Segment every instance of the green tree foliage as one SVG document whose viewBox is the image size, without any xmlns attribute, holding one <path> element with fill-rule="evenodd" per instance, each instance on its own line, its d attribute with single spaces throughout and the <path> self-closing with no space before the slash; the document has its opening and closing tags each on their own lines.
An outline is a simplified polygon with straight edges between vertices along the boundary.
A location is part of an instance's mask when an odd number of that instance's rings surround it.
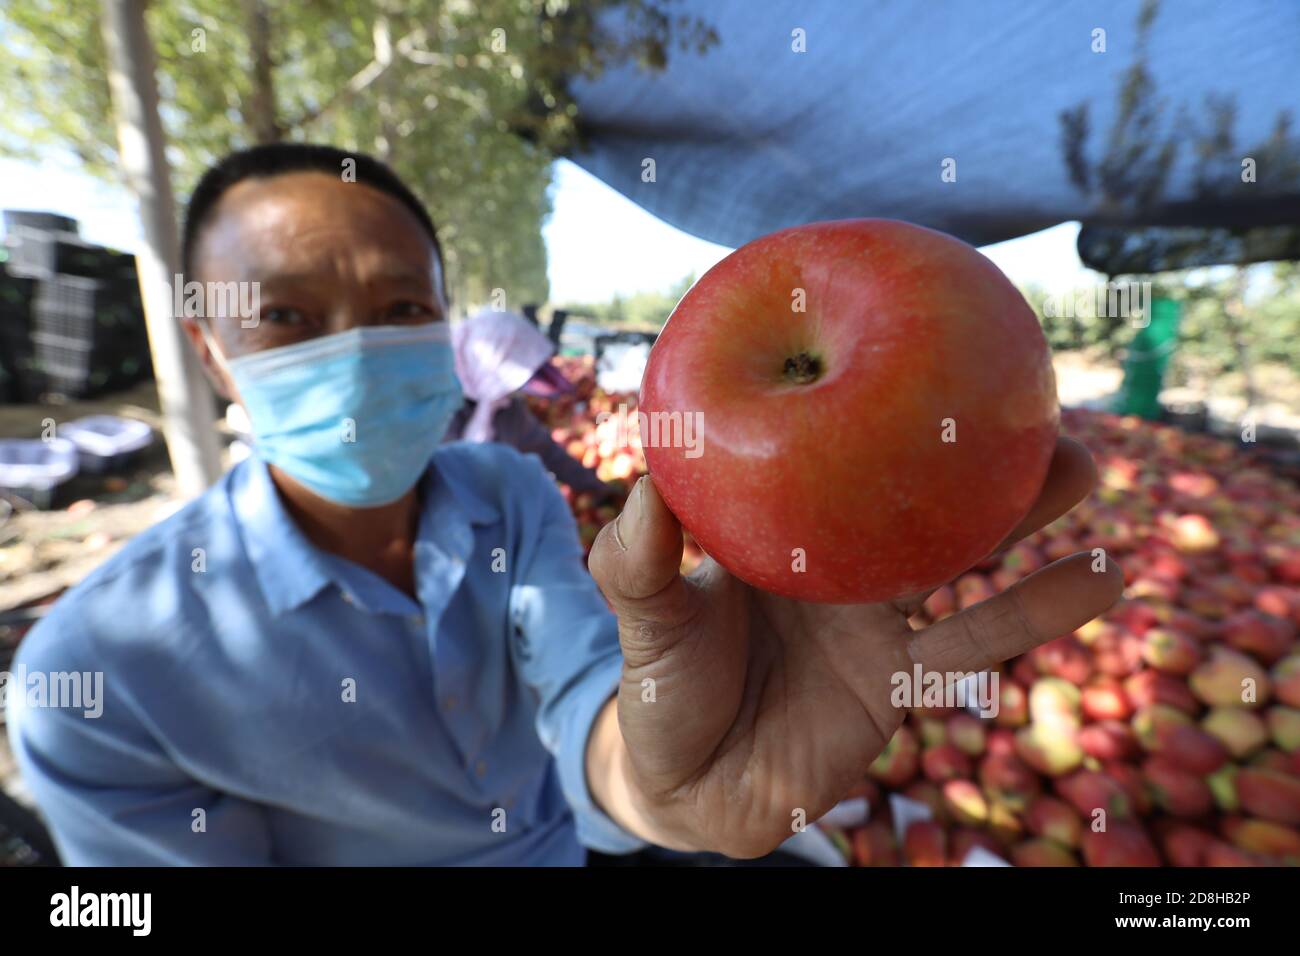
<svg viewBox="0 0 1300 956">
<path fill-rule="evenodd" d="M 1215 375 L 1242 370 L 1243 363 L 1274 363 L 1300 371 L 1300 263 L 1263 263 L 1243 270 L 1228 266 L 1164 273 L 1151 277 L 1116 277 L 1117 282 L 1152 280 L 1152 295 L 1173 298 L 1183 304 L 1175 364 L 1191 360 Z M 1097 347 L 1116 358 L 1132 337 L 1133 328 L 1129 321 L 1119 316 L 1063 315 L 1056 296 L 1055 315 L 1046 315 L 1047 291 L 1031 284 L 1021 291 L 1038 314 L 1051 348 L 1057 351 Z M 1233 316 L 1234 303 L 1245 288 L 1240 321 Z M 1064 295 L 1075 297 L 1075 289 Z"/>
<path fill-rule="evenodd" d="M 578 110 L 565 85 L 569 78 L 627 64 L 661 69 L 672 50 L 708 48 L 717 38 L 699 19 L 674 13 L 675 0 L 529 0 L 318 0 L 303 5 L 257 0 L 171 0 L 150 5 L 147 21 L 157 54 L 161 110 L 171 146 L 177 194 L 185 197 L 203 168 L 230 149 L 281 139 L 326 142 L 386 159 L 428 204 L 446 248 L 450 288 L 461 305 L 484 300 L 499 287 L 512 305 L 547 299 L 546 261 L 540 226 L 548 213 L 551 160 L 579 141 Z M 109 179 L 116 175 L 116 149 L 97 0 L 6 0 L 0 11 L 0 153 L 38 160 L 51 152 L 72 152 L 89 171 Z M 626 27 L 614 32 L 603 15 L 619 12 Z"/>
<path fill-rule="evenodd" d="M 642 292 L 626 297 L 615 295 L 610 301 L 603 303 L 576 303 L 562 306 L 573 315 L 593 319 L 603 324 L 622 325 L 638 329 L 661 328 L 678 302 L 695 282 L 696 276 L 688 274 L 664 292 Z"/>
</svg>

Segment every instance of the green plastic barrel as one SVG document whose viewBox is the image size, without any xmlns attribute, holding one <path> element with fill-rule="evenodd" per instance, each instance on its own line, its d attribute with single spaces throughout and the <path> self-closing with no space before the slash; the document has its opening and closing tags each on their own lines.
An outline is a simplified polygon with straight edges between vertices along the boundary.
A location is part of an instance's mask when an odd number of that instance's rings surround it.
<svg viewBox="0 0 1300 956">
<path fill-rule="evenodd" d="M 1159 420 L 1163 413 L 1158 399 L 1166 370 L 1175 351 L 1181 314 L 1181 303 L 1167 298 L 1153 298 L 1150 303 L 1150 321 L 1145 327 L 1138 329 L 1129 347 L 1124 366 L 1124 379 L 1117 397 L 1115 409 L 1119 414 L 1138 416 L 1150 420 Z"/>
</svg>

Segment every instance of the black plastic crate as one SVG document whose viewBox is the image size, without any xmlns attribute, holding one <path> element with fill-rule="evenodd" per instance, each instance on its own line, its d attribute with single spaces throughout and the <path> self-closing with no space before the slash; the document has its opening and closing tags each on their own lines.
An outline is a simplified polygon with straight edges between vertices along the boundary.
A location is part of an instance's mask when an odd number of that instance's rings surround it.
<svg viewBox="0 0 1300 956">
<path fill-rule="evenodd" d="M 0 268 L 0 326 L 21 323 L 25 326 L 29 318 L 35 294 L 36 281 L 29 278 L 10 275 L 6 269 Z"/>
<path fill-rule="evenodd" d="M 23 378 L 31 366 L 32 350 L 30 339 L 30 323 L 35 284 L 34 280 L 12 276 L 0 268 L 0 403 L 20 402 L 26 398 L 28 392 Z"/>
<path fill-rule="evenodd" d="M 70 276 L 60 276 L 39 283 L 33 303 L 31 325 L 33 332 L 60 336 L 90 347 L 111 347 L 122 344 L 134 350 L 146 335 L 144 320 L 137 289 L 122 281 L 114 282 Z"/>
<path fill-rule="evenodd" d="M 81 276 L 60 275 L 21 287 L 31 292 L 25 322 L 0 322 L 0 349 L 11 358 L 7 363 L 7 401 L 36 402 L 50 394 L 79 399 L 125 388 L 153 375 L 147 333 L 136 283 L 122 279 L 111 281 Z M 13 296 L 15 313 L 20 312 L 20 296 Z"/>
<path fill-rule="evenodd" d="M 74 218 L 44 211 L 20 210 L 3 210 L 2 216 L 6 232 L 15 228 L 30 228 L 42 231 L 71 233 L 75 235 L 78 231 L 78 222 Z"/>
<path fill-rule="evenodd" d="M 13 275 L 41 279 L 47 279 L 60 275 L 96 277 L 111 271 L 112 264 L 122 255 L 82 240 L 73 233 L 40 231 L 29 227 L 16 227 L 7 231 L 5 241 L 8 257 L 6 264 L 7 271 Z"/>
<path fill-rule="evenodd" d="M 34 331 L 31 336 L 33 347 L 32 373 L 26 377 L 38 380 L 41 393 L 58 395 L 72 399 L 90 397 L 128 387 L 151 376 L 152 368 L 147 340 L 107 340 L 107 344 L 89 345 L 81 338 L 65 336 L 47 331 Z"/>
</svg>

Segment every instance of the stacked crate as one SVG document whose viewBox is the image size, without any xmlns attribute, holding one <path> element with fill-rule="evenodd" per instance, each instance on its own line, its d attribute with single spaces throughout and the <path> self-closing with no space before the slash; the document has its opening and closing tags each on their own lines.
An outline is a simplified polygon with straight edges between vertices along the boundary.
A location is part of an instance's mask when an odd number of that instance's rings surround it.
<svg viewBox="0 0 1300 956">
<path fill-rule="evenodd" d="M 0 342 L 5 358 L 0 374 L 0 400 L 34 402 L 47 395 L 82 398 L 120 390 L 150 376 L 152 369 L 133 257 L 85 242 L 67 227 L 67 220 L 47 214 L 6 212 L 4 276 L 0 276 Z"/>
</svg>

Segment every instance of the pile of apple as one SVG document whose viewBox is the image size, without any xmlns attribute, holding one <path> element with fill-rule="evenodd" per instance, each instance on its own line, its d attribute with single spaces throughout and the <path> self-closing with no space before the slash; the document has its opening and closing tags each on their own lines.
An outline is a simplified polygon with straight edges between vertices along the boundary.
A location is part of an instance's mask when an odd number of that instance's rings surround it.
<svg viewBox="0 0 1300 956">
<path fill-rule="evenodd" d="M 1101 485 L 1089 500 L 991 565 L 982 566 L 932 595 L 917 623 L 922 626 L 976 603 L 1057 558 L 1081 550 L 1103 547 L 1125 567 L 1125 599 L 1101 619 L 1005 664 L 999 673 L 1000 707 L 996 717 L 984 720 L 955 709 L 914 709 L 857 790 L 873 809 L 870 823 L 838 837 L 859 865 L 953 865 L 977 845 L 1016 865 L 1232 866 L 1300 864 L 1300 489 L 1254 464 L 1248 454 L 1226 442 L 1132 419 L 1076 410 L 1063 413 L 1063 429 L 1089 446 L 1101 471 Z M 897 841 L 885 792 L 895 791 L 930 807 L 932 820 L 912 823 Z"/>
<path fill-rule="evenodd" d="M 1123 601 L 1099 620 L 1005 664 L 999 671 L 1000 702 L 996 717 L 984 719 L 954 708 L 914 708 L 852 795 L 871 807 L 867 824 L 845 830 L 826 828 L 852 861 L 860 865 L 957 865 L 977 846 L 1017 866 L 1240 865 L 1300 864 L 1300 490 L 1232 443 L 1134 419 L 1081 410 L 1065 410 L 1061 428 L 1091 449 L 1102 477 L 1097 491 L 1078 508 L 1007 552 L 935 592 L 914 623 L 921 627 L 977 603 L 1061 556 L 1101 547 L 1122 564 L 1128 583 Z M 559 401 L 534 405 L 558 441 L 607 480 L 632 481 L 646 470 L 640 448 L 617 448 L 613 421 L 596 426 L 597 413 L 636 408 L 636 395 L 610 395 L 597 388 L 590 358 L 562 360 L 578 390 Z M 621 508 L 621 500 L 597 506 L 586 494 L 569 497 L 586 547 Z M 929 808 L 931 819 L 913 822 L 897 834 L 889 794 L 897 793 Z M 685 570 L 699 562 L 702 552 L 688 540 Z"/>
<path fill-rule="evenodd" d="M 603 526 L 618 516 L 633 483 L 648 470 L 637 438 L 636 417 L 638 398 L 637 393 L 609 393 L 597 386 L 593 358 L 562 356 L 552 360 L 575 386 L 573 393 L 553 399 L 529 399 L 529 405 L 540 420 L 550 428 L 553 440 L 586 466 L 593 469 L 601 480 L 624 488 L 623 493 L 599 503 L 590 493 L 575 493 L 565 485 L 561 489 L 574 514 L 585 556 Z M 692 570 L 703 557 L 703 553 L 688 534 L 682 566 L 683 574 Z M 626 409 L 626 427 L 621 435 L 619 415 L 621 407 Z M 613 416 L 599 421 L 603 412 Z M 624 437 L 632 439 L 622 444 Z"/>
</svg>

